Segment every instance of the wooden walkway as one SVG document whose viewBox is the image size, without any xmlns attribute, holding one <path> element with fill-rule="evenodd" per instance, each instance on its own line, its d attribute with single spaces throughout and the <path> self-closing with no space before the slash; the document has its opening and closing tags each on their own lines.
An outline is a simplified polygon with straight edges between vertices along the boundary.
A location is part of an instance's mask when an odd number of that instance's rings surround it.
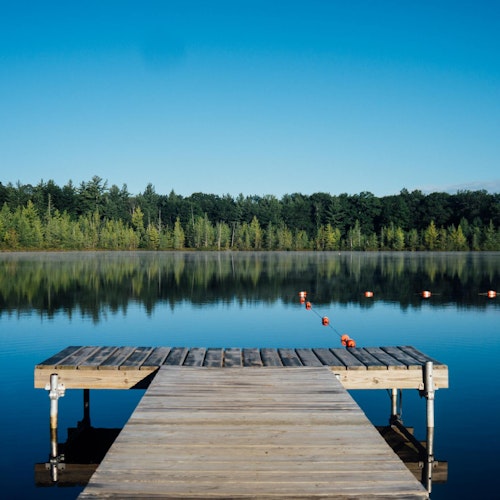
<svg viewBox="0 0 500 500">
<path fill-rule="evenodd" d="M 217 369 L 187 366 L 161 365 L 140 403 L 79 498 L 266 498 L 421 499 L 428 498 L 428 493 L 388 446 L 328 367 L 245 368 Z"/>
<path fill-rule="evenodd" d="M 423 368 L 427 361 L 432 361 L 434 369 L 434 384 L 436 388 L 448 388 L 448 367 L 411 346 L 368 347 L 347 349 L 343 348 L 290 349 L 210 348 L 160 347 L 70 346 L 36 366 L 34 377 L 36 388 L 45 388 L 51 373 L 57 372 L 61 383 L 67 388 L 98 389 L 114 389 L 147 388 L 160 366 L 169 366 L 225 368 L 248 367 L 327 367 L 334 373 L 346 389 L 421 389 L 423 382 Z"/>
</svg>

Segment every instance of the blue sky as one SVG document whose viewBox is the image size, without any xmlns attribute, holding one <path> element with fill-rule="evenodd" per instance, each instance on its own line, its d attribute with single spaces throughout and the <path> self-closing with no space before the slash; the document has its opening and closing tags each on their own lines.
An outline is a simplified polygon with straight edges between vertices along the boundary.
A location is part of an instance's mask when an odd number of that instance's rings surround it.
<svg viewBox="0 0 500 500">
<path fill-rule="evenodd" d="M 458 189 L 485 189 L 500 192 L 500 1 L 323 0 L 133 1 L 14 1 L 0 4 L 0 183 L 36 183 L 52 179 L 61 186 L 71 180 L 77 185 L 96 175 L 137 195 L 151 182 L 160 195 L 173 191 L 186 197 L 194 192 L 253 195 L 327 192 L 332 194 L 370 192 L 378 196 L 399 193 L 401 189 L 454 192 Z"/>
</svg>

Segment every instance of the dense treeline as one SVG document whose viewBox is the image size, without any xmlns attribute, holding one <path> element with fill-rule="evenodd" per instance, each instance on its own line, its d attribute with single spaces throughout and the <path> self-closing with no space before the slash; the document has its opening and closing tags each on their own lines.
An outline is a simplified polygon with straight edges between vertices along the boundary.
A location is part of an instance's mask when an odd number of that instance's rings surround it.
<svg viewBox="0 0 500 500">
<path fill-rule="evenodd" d="M 455 194 L 433 193 L 426 195 L 419 191 L 402 190 L 399 194 L 379 198 L 368 192 L 353 195 L 320 193 L 310 195 L 288 194 L 279 199 L 272 195 L 237 197 L 198 193 L 185 198 L 171 191 L 167 196 L 156 193 L 152 184 L 148 184 L 143 193 L 133 197 L 124 185 L 121 189 L 96 176 L 76 187 L 71 181 L 62 188 L 50 180 L 34 186 L 27 184 L 0 184 L 0 250 L 42 249 L 134 249 L 301 250 L 443 250 L 500 250 L 500 195 L 479 191 L 460 191 Z"/>
</svg>

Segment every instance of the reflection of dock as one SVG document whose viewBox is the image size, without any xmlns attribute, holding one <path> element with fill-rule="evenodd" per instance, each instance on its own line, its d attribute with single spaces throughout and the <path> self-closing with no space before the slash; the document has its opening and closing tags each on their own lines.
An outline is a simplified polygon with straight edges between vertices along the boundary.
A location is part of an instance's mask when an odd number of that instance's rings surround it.
<svg viewBox="0 0 500 500">
<path fill-rule="evenodd" d="M 351 349 L 242 349 L 69 347 L 35 368 L 35 387 L 45 387 L 50 378 L 51 404 L 70 388 L 107 388 L 149 387 L 135 411 L 80 497 L 86 498 L 134 496 L 138 498 L 162 497 L 203 498 L 307 497 L 368 498 L 378 496 L 386 498 L 428 498 L 432 473 L 433 407 L 434 389 L 448 387 L 448 368 L 411 347 L 395 347 Z M 392 388 L 392 415 L 397 421 L 397 389 L 418 389 L 426 396 L 428 403 L 428 436 L 431 445 L 427 458 L 426 491 L 388 446 L 347 392 L 346 388 Z M 61 467 L 56 445 L 51 451 L 54 481 Z"/>
</svg>

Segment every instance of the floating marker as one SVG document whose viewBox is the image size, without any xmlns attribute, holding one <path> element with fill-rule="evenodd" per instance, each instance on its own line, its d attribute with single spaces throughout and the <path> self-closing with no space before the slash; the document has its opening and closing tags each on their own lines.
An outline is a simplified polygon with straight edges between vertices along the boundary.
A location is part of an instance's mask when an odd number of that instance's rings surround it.
<svg viewBox="0 0 500 500">
<path fill-rule="evenodd" d="M 421 294 L 422 298 L 430 298 L 431 296 L 431 292 L 426 290 L 424 291 L 422 291 Z"/>
<path fill-rule="evenodd" d="M 374 295 L 373 291 L 365 291 L 364 296 L 367 298 L 372 298 Z"/>
<path fill-rule="evenodd" d="M 356 341 L 355 343 L 354 339 L 348 339 L 346 345 L 347 348 L 352 348 L 356 347 Z"/>
<path fill-rule="evenodd" d="M 305 298 L 304 297 L 300 297 L 300 299 L 299 299 L 301 304 L 304 304 L 305 302 Z"/>
<path fill-rule="evenodd" d="M 305 299 L 307 295 L 307 292 L 305 291 L 301 291 L 299 292 L 299 296 L 302 300 L 303 297 Z"/>
<path fill-rule="evenodd" d="M 322 317 L 322 325 L 324 326 L 328 326 L 329 324 L 329 318 L 327 316 L 323 316 L 325 317 Z"/>
<path fill-rule="evenodd" d="M 343 346 L 347 346 L 347 343 L 350 339 L 349 335 L 345 334 L 344 333 L 341 337 L 341 342 Z"/>
<path fill-rule="evenodd" d="M 306 302 L 305 305 L 306 310 L 310 310 L 312 307 L 312 306 L 311 302 Z"/>
<path fill-rule="evenodd" d="M 497 294 L 497 292 L 493 290 L 488 290 L 487 295 L 488 298 L 496 298 Z"/>
</svg>

